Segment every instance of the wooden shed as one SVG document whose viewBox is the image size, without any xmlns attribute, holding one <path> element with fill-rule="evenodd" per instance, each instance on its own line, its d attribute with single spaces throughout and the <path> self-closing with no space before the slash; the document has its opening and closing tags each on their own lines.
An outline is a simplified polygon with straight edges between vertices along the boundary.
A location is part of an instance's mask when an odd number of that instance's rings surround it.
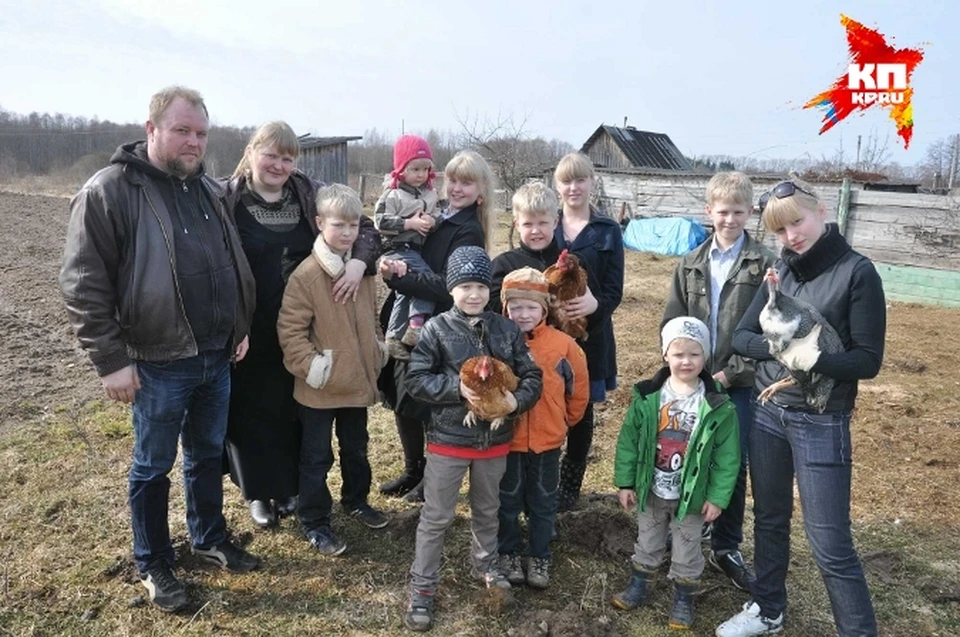
<svg viewBox="0 0 960 637">
<path fill-rule="evenodd" d="M 602 125 L 587 139 L 580 151 L 587 155 L 597 168 L 622 169 L 650 168 L 667 170 L 688 171 L 693 170 L 690 163 L 666 134 L 638 130 L 632 126 L 619 127 Z"/>
<path fill-rule="evenodd" d="M 362 136 L 316 137 L 304 135 L 299 138 L 301 151 L 298 164 L 299 168 L 314 179 L 324 183 L 336 183 L 347 184 L 348 177 L 347 148 L 347 142 L 361 140 Z"/>
</svg>

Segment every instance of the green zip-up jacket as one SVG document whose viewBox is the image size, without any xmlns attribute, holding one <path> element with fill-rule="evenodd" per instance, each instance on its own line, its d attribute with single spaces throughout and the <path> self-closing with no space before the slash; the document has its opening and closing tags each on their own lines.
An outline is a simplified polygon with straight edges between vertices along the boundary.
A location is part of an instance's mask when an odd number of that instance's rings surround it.
<svg viewBox="0 0 960 637">
<path fill-rule="evenodd" d="M 716 344 L 709 365 L 711 373 L 724 372 L 730 387 L 754 387 L 755 361 L 735 353 L 732 346 L 733 332 L 752 301 L 763 280 L 766 270 L 774 265 L 776 258 L 772 251 L 745 232 L 744 243 L 727 279 L 722 288 L 719 301 Z M 711 300 L 710 251 L 714 242 L 712 236 L 684 256 L 676 268 L 661 325 L 678 316 L 692 316 L 710 325 Z"/>
<path fill-rule="evenodd" d="M 682 468 L 681 497 L 676 516 L 679 521 L 689 512 L 699 514 L 706 500 L 723 509 L 728 506 L 740 467 L 740 451 L 738 419 L 733 404 L 717 382 L 704 370 L 700 376 L 707 389 L 698 417 L 698 423 L 689 441 Z M 660 389 L 670 375 L 669 367 L 663 367 L 651 379 L 639 382 L 634 386 L 632 402 L 627 412 L 618 438 L 614 467 L 614 484 L 621 489 L 633 489 L 637 494 L 638 507 L 643 511 L 652 481 L 657 450 L 657 432 L 660 403 Z"/>
</svg>

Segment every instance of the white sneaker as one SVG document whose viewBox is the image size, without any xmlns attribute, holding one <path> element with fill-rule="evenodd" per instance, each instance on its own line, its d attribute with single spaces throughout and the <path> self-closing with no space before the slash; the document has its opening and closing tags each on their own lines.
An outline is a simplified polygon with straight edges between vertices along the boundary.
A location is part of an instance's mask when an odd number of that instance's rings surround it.
<svg viewBox="0 0 960 637">
<path fill-rule="evenodd" d="M 771 634 L 781 632 L 783 625 L 783 614 L 773 620 L 760 616 L 760 606 L 755 602 L 751 601 L 744 604 L 743 610 L 718 626 L 715 632 L 716 637 L 751 637 L 757 635 Z"/>
</svg>

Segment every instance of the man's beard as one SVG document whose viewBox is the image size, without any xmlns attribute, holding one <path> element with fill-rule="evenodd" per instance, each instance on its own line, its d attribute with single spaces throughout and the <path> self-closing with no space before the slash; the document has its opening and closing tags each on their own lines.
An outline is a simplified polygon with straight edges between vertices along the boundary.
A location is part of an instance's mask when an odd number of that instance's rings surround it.
<svg viewBox="0 0 960 637">
<path fill-rule="evenodd" d="M 191 177 L 199 171 L 201 164 L 199 160 L 195 169 L 188 169 L 187 165 L 178 157 L 168 159 L 164 162 L 165 166 L 165 171 L 172 175 L 181 179 L 185 179 Z"/>
</svg>

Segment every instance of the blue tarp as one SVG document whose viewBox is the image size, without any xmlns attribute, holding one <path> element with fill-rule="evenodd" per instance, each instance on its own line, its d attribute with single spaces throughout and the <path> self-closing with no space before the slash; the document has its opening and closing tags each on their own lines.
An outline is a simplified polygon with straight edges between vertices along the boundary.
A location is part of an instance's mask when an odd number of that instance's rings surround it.
<svg viewBox="0 0 960 637">
<path fill-rule="evenodd" d="M 704 241 L 707 236 L 706 230 L 699 222 L 690 218 L 671 217 L 669 218 L 648 218 L 631 220 L 624 231 L 623 236 L 625 246 L 633 250 L 649 252 L 666 255 L 683 255 Z"/>
</svg>

